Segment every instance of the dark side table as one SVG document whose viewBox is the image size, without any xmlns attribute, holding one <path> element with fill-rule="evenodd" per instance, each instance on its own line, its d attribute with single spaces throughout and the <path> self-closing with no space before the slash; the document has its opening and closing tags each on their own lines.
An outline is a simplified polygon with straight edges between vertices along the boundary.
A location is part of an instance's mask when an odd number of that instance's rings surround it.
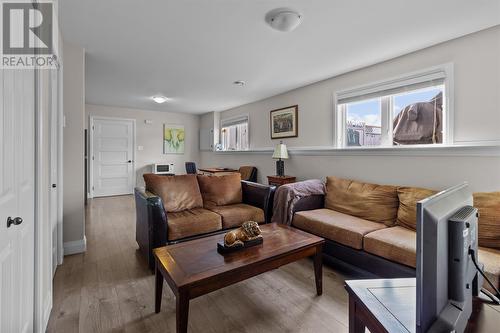
<svg viewBox="0 0 500 333">
<path fill-rule="evenodd" d="M 392 332 L 408 332 L 412 333 L 416 331 L 416 279 L 411 277 L 406 279 L 390 279 L 356 280 L 345 281 L 345 287 L 349 295 L 349 333 L 364 333 L 366 327 L 371 333 Z M 489 303 L 476 296 L 473 300 L 473 311 L 465 331 L 469 333 L 484 332 L 498 332 L 500 325 L 500 306 Z"/>
<path fill-rule="evenodd" d="M 269 185 L 272 185 L 278 187 L 282 185 L 296 182 L 296 177 L 290 176 L 279 176 L 276 175 L 272 176 L 267 176 Z"/>
</svg>

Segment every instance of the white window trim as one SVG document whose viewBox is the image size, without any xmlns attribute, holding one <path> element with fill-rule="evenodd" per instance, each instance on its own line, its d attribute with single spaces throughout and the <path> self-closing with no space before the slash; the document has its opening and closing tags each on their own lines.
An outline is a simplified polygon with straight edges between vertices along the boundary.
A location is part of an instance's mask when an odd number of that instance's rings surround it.
<svg viewBox="0 0 500 333">
<path fill-rule="evenodd" d="M 222 131 L 223 127 L 229 123 L 230 123 L 247 120 L 247 134 L 248 148 L 244 150 L 219 150 L 222 152 L 233 152 L 246 151 L 250 150 L 250 118 L 248 113 L 238 115 L 224 118 L 220 119 L 219 124 L 219 140 L 218 144 L 222 145 Z"/>
<path fill-rule="evenodd" d="M 223 118 L 220 121 L 220 128 L 222 128 L 225 124 L 230 123 L 236 122 L 240 121 L 243 122 L 246 120 L 249 124 L 249 114 L 240 114 L 240 115 Z"/>
<path fill-rule="evenodd" d="M 362 95 L 384 91 L 400 86 L 409 85 L 430 80 L 434 78 L 442 78 L 444 72 L 444 98 L 443 103 L 445 107 L 443 130 L 443 144 L 424 145 L 430 147 L 454 146 L 454 67 L 453 63 L 448 63 L 421 70 L 412 72 L 400 76 L 378 81 L 368 84 L 357 86 L 347 89 L 337 91 L 333 93 L 333 129 L 333 146 L 337 149 L 355 149 L 364 150 L 385 148 L 386 149 L 397 149 L 397 146 L 375 146 L 349 147 L 345 146 L 345 140 L 344 136 L 346 128 L 346 112 L 338 112 L 339 100 Z M 391 131 L 392 123 L 391 119 L 385 119 L 389 115 L 383 115 L 382 122 L 389 122 L 387 128 Z M 423 145 L 407 145 L 406 148 L 416 148 Z"/>
</svg>

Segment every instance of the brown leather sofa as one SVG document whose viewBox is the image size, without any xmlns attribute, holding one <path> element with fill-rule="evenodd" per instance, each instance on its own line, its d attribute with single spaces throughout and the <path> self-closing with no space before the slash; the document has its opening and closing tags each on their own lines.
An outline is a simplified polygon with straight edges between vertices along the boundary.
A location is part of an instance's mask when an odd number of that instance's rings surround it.
<svg viewBox="0 0 500 333">
<path fill-rule="evenodd" d="M 415 276 L 416 258 L 416 202 L 434 194 L 432 190 L 417 188 L 370 184 L 327 176 L 326 185 L 326 194 L 304 197 L 295 204 L 292 225 L 298 228 L 323 237 L 327 240 L 324 249 L 326 258 L 333 264 L 350 272 L 354 272 L 367 277 L 379 277 L 386 278 Z M 484 265 L 486 274 L 493 283 L 500 288 L 500 192 L 494 193 L 474 193 L 474 205 L 480 210 L 479 229 L 479 259 Z M 491 289 L 485 282 L 484 287 Z"/>
<path fill-rule="evenodd" d="M 154 268 L 153 248 L 223 232 L 228 229 L 238 227 L 244 222 L 250 220 L 260 223 L 266 223 L 270 222 L 272 210 L 272 203 L 275 187 L 245 181 L 241 181 L 241 177 L 239 173 L 222 176 L 190 175 L 166 176 L 151 174 L 144 174 L 146 188 L 135 188 L 136 214 L 136 240 L 142 253 L 147 258 L 150 269 Z"/>
</svg>

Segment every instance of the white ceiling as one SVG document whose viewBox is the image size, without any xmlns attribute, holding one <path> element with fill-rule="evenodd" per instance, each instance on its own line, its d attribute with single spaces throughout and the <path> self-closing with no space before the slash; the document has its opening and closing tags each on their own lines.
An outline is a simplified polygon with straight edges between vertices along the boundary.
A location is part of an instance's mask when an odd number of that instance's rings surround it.
<svg viewBox="0 0 500 333">
<path fill-rule="evenodd" d="M 489 27 L 500 24 L 500 0 L 312 0 L 308 1 L 248 0 L 62 0 L 61 5 L 61 22 L 64 39 L 82 46 L 86 49 L 86 103 L 157 110 L 199 113 L 223 110 L 278 94 L 292 89 Z M 272 30 L 264 21 L 265 13 L 277 7 L 293 8 L 303 14 L 303 22 L 295 31 L 285 33 Z M 173 99 L 159 106 L 149 98 L 156 94 L 163 94 Z M 234 80 L 244 80 L 247 84 L 243 87 L 232 85 Z"/>
</svg>

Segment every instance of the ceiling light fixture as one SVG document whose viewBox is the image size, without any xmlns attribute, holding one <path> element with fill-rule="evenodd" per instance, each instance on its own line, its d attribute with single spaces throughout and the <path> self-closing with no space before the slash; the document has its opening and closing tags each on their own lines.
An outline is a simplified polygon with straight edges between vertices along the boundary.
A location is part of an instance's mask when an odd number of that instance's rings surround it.
<svg viewBox="0 0 500 333">
<path fill-rule="evenodd" d="M 167 97 L 163 96 L 153 96 L 152 98 L 156 103 L 161 104 L 167 101 L 168 99 Z"/>
<path fill-rule="evenodd" d="M 233 84 L 239 86 L 244 86 L 246 84 L 245 81 L 237 80 L 239 81 L 234 81 Z"/>
<path fill-rule="evenodd" d="M 286 32 L 292 31 L 300 25 L 302 19 L 302 15 L 295 11 L 290 9 L 284 8 L 277 8 L 267 13 L 265 17 L 265 21 L 274 29 L 279 31 Z"/>
</svg>

